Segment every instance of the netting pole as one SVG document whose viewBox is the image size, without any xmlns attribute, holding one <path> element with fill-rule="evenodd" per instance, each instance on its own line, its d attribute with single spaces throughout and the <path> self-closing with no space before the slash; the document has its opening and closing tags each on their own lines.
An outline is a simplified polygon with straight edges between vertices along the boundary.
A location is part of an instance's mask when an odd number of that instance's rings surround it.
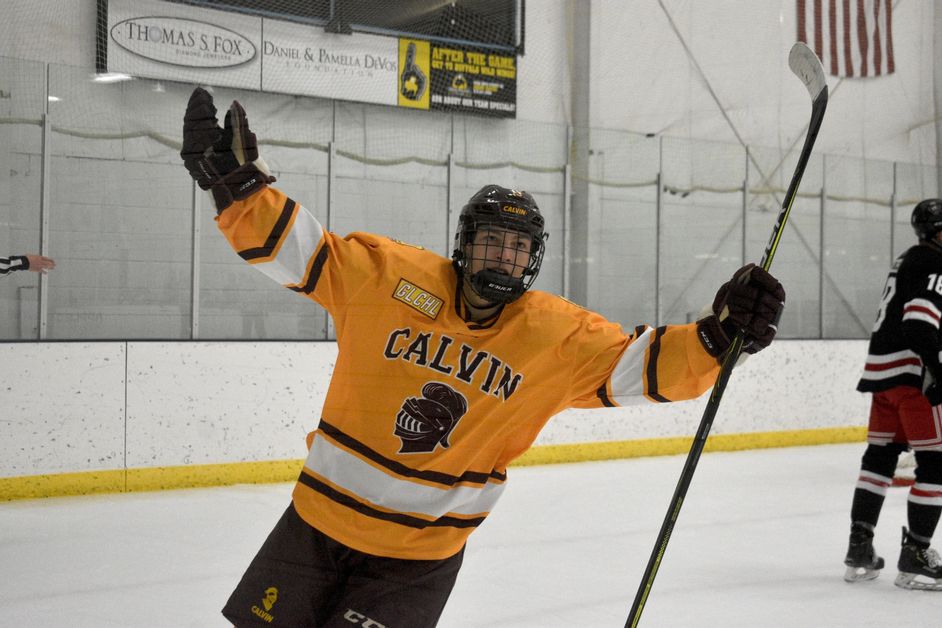
<svg viewBox="0 0 942 628">
<path fill-rule="evenodd" d="M 50 64 L 44 64 L 45 80 L 42 120 L 41 154 L 40 223 L 40 255 L 49 255 L 49 220 L 51 196 L 51 121 L 49 116 L 50 76 Z M 38 332 L 39 340 L 46 340 L 48 331 L 48 280 L 45 273 L 39 273 L 38 320 Z"/>
</svg>

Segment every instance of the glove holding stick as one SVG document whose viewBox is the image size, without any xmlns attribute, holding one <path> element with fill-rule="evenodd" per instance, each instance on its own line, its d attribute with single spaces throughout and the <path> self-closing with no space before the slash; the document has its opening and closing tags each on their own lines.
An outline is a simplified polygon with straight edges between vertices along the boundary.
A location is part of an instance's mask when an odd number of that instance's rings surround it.
<svg viewBox="0 0 942 628">
<path fill-rule="evenodd" d="M 743 353 L 753 354 L 767 347 L 773 341 L 784 308 L 785 292 L 780 282 L 773 276 L 762 268 L 750 263 L 740 268 L 718 291 L 711 306 L 705 309 L 697 323 L 698 335 L 704 347 L 710 355 L 719 358 L 728 350 L 734 336 L 741 329 L 744 333 Z"/>
</svg>

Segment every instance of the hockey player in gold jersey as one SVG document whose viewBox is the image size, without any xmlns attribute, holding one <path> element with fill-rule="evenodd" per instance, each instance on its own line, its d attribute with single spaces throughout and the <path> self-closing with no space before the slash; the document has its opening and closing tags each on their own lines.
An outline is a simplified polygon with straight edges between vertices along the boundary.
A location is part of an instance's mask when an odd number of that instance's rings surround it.
<svg viewBox="0 0 942 628">
<path fill-rule="evenodd" d="M 752 264 L 737 272 L 697 323 L 654 328 L 641 326 L 626 334 L 621 327 L 560 297 L 529 289 L 541 266 L 547 234 L 536 201 L 530 194 L 489 184 L 474 195 L 461 212 L 452 259 L 377 235 L 356 232 L 342 238 L 326 231 L 305 208 L 275 188 L 241 106 L 234 101 L 220 128 L 211 95 L 197 87 L 190 100 L 184 120 L 183 162 L 199 185 L 213 194 L 219 229 L 242 258 L 281 285 L 319 303 L 334 317 L 339 353 L 319 422 L 308 438 L 309 452 L 288 508 L 250 566 L 223 611 L 236 626 L 326 626 L 354 624 L 413 628 L 435 626 L 453 585 L 468 536 L 484 521 L 504 490 L 508 465 L 529 448 L 549 418 L 567 408 L 592 408 L 634 403 L 660 403 L 698 397 L 714 383 L 721 358 L 738 328 L 745 330 L 750 353 L 770 344 L 786 297 L 779 282 Z"/>
</svg>

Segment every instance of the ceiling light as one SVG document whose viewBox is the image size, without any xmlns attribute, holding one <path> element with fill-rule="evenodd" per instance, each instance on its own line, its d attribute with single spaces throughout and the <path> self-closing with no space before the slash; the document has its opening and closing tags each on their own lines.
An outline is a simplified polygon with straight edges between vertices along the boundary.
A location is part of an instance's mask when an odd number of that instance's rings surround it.
<svg viewBox="0 0 942 628">
<path fill-rule="evenodd" d="M 123 73 L 111 72 L 106 73 L 100 73 L 93 76 L 92 81 L 100 83 L 111 83 L 129 80 L 133 80 L 131 76 Z"/>
</svg>

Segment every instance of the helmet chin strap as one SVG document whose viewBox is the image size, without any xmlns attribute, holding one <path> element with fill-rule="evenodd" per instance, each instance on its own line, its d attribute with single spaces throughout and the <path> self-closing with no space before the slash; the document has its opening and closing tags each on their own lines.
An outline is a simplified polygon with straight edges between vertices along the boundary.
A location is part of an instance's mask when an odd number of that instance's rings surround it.
<svg viewBox="0 0 942 628">
<path fill-rule="evenodd" d="M 935 236 L 926 240 L 921 240 L 938 251 L 942 252 L 942 243 Z"/>
<path fill-rule="evenodd" d="M 463 279 L 460 294 L 461 303 L 458 311 L 464 320 L 474 322 L 485 320 L 493 317 L 498 312 L 502 310 L 503 304 L 489 301 L 477 293 L 471 284 L 467 279 Z"/>
<path fill-rule="evenodd" d="M 477 309 L 490 309 L 502 305 L 498 302 L 488 300 L 476 291 L 470 281 L 465 282 L 467 290 L 481 301 L 475 304 L 470 302 L 467 297 L 467 293 L 462 292 L 464 299 L 468 305 Z"/>
<path fill-rule="evenodd" d="M 504 304 L 512 302 L 521 296 L 525 290 L 523 281 L 497 271 L 484 269 L 475 273 L 469 277 L 469 283 L 472 290 L 484 300 L 497 304 Z"/>
</svg>

